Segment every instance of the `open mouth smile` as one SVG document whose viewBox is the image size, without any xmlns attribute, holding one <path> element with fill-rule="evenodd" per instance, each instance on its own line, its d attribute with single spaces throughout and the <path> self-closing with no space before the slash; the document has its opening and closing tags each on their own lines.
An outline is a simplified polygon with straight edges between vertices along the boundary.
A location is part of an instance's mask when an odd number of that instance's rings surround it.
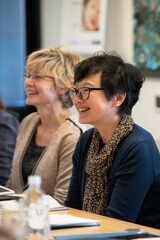
<svg viewBox="0 0 160 240">
<path fill-rule="evenodd" d="M 89 110 L 91 108 L 87 107 L 83 107 L 82 109 L 82 107 L 77 110 L 80 112 L 85 112 Z"/>
</svg>

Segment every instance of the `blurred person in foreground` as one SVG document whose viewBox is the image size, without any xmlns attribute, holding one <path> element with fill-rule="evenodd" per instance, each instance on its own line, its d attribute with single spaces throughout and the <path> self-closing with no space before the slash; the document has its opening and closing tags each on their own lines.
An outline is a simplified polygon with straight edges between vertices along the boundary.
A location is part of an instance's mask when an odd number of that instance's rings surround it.
<svg viewBox="0 0 160 240">
<path fill-rule="evenodd" d="M 83 134 L 77 144 L 73 157 L 73 170 L 67 198 L 65 205 L 106 216 L 156 228 L 160 228 L 160 155 L 155 142 L 151 134 L 134 122 L 131 116 L 133 106 L 135 105 L 139 98 L 140 90 L 144 81 L 144 76 L 136 67 L 131 64 L 124 62 L 119 55 L 114 52 L 112 53 L 100 53 L 82 61 L 75 69 L 75 87 L 70 89 L 69 92 L 79 113 L 79 119 L 80 123 L 90 124 L 94 126 Z"/>
<path fill-rule="evenodd" d="M 6 111 L 6 109 L 1 99 L 0 100 L 0 185 L 5 186 L 10 174 L 11 169 L 12 165 L 12 161 L 16 143 L 16 138 L 18 133 L 19 123 L 19 122 L 13 115 Z"/>
<path fill-rule="evenodd" d="M 21 123 L 16 146 L 13 162 L 13 166 L 10 178 L 8 182 L 7 186 L 12 189 L 17 193 L 21 193 L 28 187 L 27 182 L 28 175 L 40 175 L 42 179 L 42 188 L 46 194 L 50 195 L 56 199 L 59 203 L 63 204 L 67 194 L 71 174 L 72 164 L 72 156 L 76 143 L 83 130 L 83 125 L 79 124 L 77 117 L 69 109 L 73 104 L 68 93 L 68 88 L 73 87 L 74 73 L 74 67 L 80 60 L 79 55 L 72 53 L 60 47 L 50 49 L 43 49 L 35 51 L 28 56 L 26 64 L 26 72 L 24 75 L 25 80 L 26 104 L 36 106 L 37 112 L 28 115 Z"/>
</svg>

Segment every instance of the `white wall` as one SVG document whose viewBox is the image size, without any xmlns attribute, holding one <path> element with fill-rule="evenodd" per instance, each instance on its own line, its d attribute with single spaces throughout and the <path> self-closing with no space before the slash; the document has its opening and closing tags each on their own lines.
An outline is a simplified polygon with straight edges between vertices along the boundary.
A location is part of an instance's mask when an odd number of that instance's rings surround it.
<svg viewBox="0 0 160 240">
<path fill-rule="evenodd" d="M 133 7 L 132 0 L 108 0 L 107 28 L 106 31 L 106 50 L 110 51 L 114 50 L 118 52 L 126 61 L 132 62 L 133 50 L 132 14 L 133 12 Z M 146 77 L 146 81 L 145 81 L 141 92 L 139 101 L 136 105 L 133 110 L 133 115 L 134 121 L 151 132 L 155 139 L 160 139 L 160 109 L 158 112 L 155 107 L 155 97 L 158 93 L 160 95 L 160 78 L 149 77 L 151 78 Z M 63 2 L 68 0 L 41 0 L 42 4 L 42 46 L 47 48 L 56 46 L 61 44 L 60 39 L 61 22 L 62 12 L 62 6 Z"/>
</svg>

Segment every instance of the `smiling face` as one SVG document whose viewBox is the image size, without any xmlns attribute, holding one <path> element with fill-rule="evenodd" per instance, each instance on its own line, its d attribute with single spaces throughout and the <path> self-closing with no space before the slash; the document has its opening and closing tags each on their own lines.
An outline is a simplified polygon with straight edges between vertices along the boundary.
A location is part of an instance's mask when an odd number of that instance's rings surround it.
<svg viewBox="0 0 160 240">
<path fill-rule="evenodd" d="M 36 107 L 38 107 L 45 104 L 51 104 L 55 101 L 58 100 L 58 94 L 54 86 L 54 79 L 46 75 L 43 70 L 42 70 L 37 73 L 30 73 L 29 72 L 30 76 L 25 82 L 25 89 L 27 98 L 26 99 L 26 104 L 28 105 L 32 105 Z"/>
<path fill-rule="evenodd" d="M 85 124 L 90 124 L 94 126 L 98 129 L 101 126 L 106 125 L 106 123 L 112 121 L 112 119 L 119 117 L 117 113 L 117 107 L 116 100 L 113 96 L 113 99 L 109 100 L 107 98 L 105 95 L 103 90 L 99 91 L 93 90 L 94 91 L 90 91 L 90 95 L 88 99 L 87 100 L 83 100 L 78 97 L 78 94 L 74 99 L 74 104 L 79 113 L 79 122 Z M 79 89 L 82 87 L 99 88 L 101 88 L 100 79 L 100 74 L 98 74 L 87 78 L 82 81 L 76 83 L 76 88 Z"/>
<path fill-rule="evenodd" d="M 100 9 L 98 8 L 100 8 L 99 4 L 100 6 L 99 0 L 89 0 L 85 7 L 84 8 L 83 18 L 84 26 L 84 30 L 90 31 L 94 31 L 98 30 L 99 26 L 99 13 Z"/>
<path fill-rule="evenodd" d="M 74 75 L 74 71 L 75 65 L 77 65 L 81 59 L 79 55 L 72 53 L 61 46 L 51 49 L 41 49 L 32 53 L 27 57 L 26 66 L 25 65 L 26 72 L 23 76 L 28 80 L 25 83 L 25 88 L 27 95 L 26 103 L 30 105 L 36 106 L 45 102 L 50 101 L 55 103 L 53 107 L 57 107 L 55 100 L 64 108 L 70 108 L 73 104 L 67 92 L 68 88 L 73 86 Z"/>
</svg>

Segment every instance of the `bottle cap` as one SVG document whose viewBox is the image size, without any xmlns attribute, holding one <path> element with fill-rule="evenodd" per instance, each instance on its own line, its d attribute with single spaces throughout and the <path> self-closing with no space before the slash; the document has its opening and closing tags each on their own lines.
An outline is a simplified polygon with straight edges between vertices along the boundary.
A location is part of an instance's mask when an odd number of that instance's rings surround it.
<svg viewBox="0 0 160 240">
<path fill-rule="evenodd" d="M 32 175 L 28 177 L 28 184 L 31 186 L 40 186 L 41 184 L 41 176 L 37 175 Z"/>
</svg>

